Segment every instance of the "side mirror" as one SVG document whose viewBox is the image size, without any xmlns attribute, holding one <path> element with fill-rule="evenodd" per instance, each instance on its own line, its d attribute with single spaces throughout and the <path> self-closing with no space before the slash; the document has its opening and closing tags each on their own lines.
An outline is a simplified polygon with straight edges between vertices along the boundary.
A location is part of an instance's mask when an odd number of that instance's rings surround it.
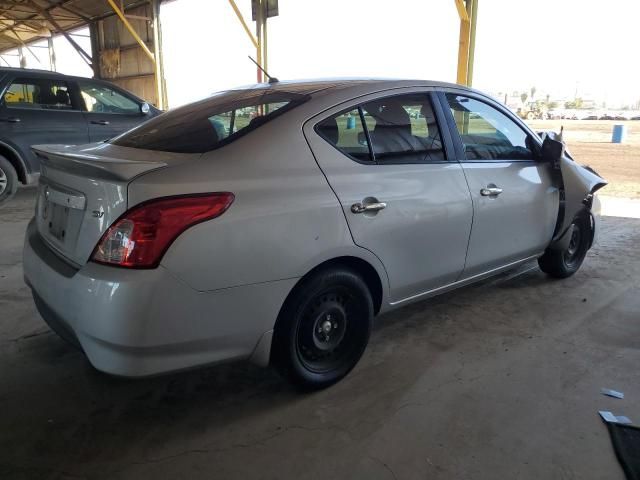
<svg viewBox="0 0 640 480">
<path fill-rule="evenodd" d="M 542 160 L 557 165 L 562 157 L 564 156 L 565 150 L 565 143 L 559 140 L 555 134 L 547 134 L 544 138 L 543 143 L 541 149 L 541 156 Z"/>
<path fill-rule="evenodd" d="M 150 111 L 150 107 L 148 103 L 146 102 L 145 102 L 140 105 L 140 110 L 143 115 L 147 115 Z"/>
</svg>

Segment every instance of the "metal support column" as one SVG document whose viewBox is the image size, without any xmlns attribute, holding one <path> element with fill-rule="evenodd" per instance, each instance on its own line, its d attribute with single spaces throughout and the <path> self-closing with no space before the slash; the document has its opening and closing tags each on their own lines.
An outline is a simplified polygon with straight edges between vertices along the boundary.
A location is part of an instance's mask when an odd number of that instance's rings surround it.
<svg viewBox="0 0 640 480">
<path fill-rule="evenodd" d="M 51 36 L 47 39 L 48 43 L 48 47 L 49 59 L 50 67 L 52 71 L 57 71 L 56 68 L 56 58 L 54 46 L 53 37 Z"/>
<path fill-rule="evenodd" d="M 130 23 L 126 17 L 124 13 L 116 3 L 112 0 L 107 0 L 112 9 L 120 19 L 126 28 L 134 39 L 139 45 L 146 55 L 150 58 L 153 63 L 157 62 L 154 55 L 143 40 L 140 37 L 136 31 Z"/>
<path fill-rule="evenodd" d="M 473 79 L 476 34 L 477 16 L 478 0 L 467 0 L 467 10 L 470 21 L 470 31 L 469 52 L 468 57 L 467 80 L 467 85 L 472 87 Z"/>
<path fill-rule="evenodd" d="M 263 30 L 263 20 L 264 12 L 261 0 L 257 0 L 256 19 L 257 56 L 257 63 L 264 68 L 263 63 L 263 38 L 262 34 Z M 257 83 L 263 83 L 263 74 L 261 69 L 257 67 Z"/>
<path fill-rule="evenodd" d="M 163 110 L 168 108 L 168 104 L 164 72 L 162 42 L 162 33 L 160 19 L 160 6 L 161 0 L 152 0 L 152 23 L 154 39 L 155 73 L 157 97 L 157 107 Z"/>
<path fill-rule="evenodd" d="M 99 40 L 100 31 L 98 22 L 89 22 L 89 27 L 91 46 L 92 55 L 95 59 L 92 64 L 93 74 L 94 78 L 102 78 L 100 66 L 101 62 L 100 59 L 100 38 Z"/>
<path fill-rule="evenodd" d="M 457 83 L 464 85 L 471 86 L 472 82 L 475 44 L 475 40 L 477 16 L 477 4 L 478 0 L 454 0 L 456 5 L 460 20 L 459 49 L 458 54 L 457 77 Z"/>
<path fill-rule="evenodd" d="M 256 36 L 253 35 L 240 11 L 237 6 L 235 0 L 228 0 L 243 28 L 256 49 L 256 60 L 259 66 L 266 70 L 268 69 L 267 36 L 267 21 L 269 14 L 267 0 L 254 0 L 256 5 L 255 13 L 256 29 Z M 264 81 L 262 71 L 257 67 L 257 80 L 259 84 Z"/>
<path fill-rule="evenodd" d="M 268 72 L 268 46 L 267 23 L 268 15 L 267 4 L 267 0 L 259 0 L 259 5 L 261 13 L 262 27 L 262 37 L 260 42 L 262 49 L 262 66 L 264 70 Z"/>
<path fill-rule="evenodd" d="M 27 68 L 27 64 L 26 57 L 25 57 L 22 45 L 21 44 L 18 48 L 18 52 L 19 58 L 20 68 Z"/>
</svg>

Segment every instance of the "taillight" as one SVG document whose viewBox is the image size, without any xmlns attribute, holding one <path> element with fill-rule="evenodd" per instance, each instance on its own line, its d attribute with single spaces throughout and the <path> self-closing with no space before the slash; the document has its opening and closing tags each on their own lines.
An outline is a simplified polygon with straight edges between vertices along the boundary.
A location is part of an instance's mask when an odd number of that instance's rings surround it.
<svg viewBox="0 0 640 480">
<path fill-rule="evenodd" d="M 91 260 L 99 263 L 130 268 L 156 268 L 162 257 L 173 241 L 184 231 L 194 225 L 217 217 L 224 213 L 234 201 L 234 194 L 227 192 L 213 193 L 161 198 L 145 202 L 132 208 L 121 217 L 105 232 L 92 253 Z"/>
</svg>

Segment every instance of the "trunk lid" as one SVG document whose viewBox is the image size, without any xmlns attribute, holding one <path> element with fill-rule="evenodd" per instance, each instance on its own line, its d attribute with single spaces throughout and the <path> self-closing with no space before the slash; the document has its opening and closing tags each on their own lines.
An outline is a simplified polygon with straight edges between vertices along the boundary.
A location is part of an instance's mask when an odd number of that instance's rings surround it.
<svg viewBox="0 0 640 480">
<path fill-rule="evenodd" d="M 32 148 L 41 161 L 41 173 L 35 215 L 38 233 L 52 249 L 78 267 L 85 264 L 102 235 L 111 224 L 127 210 L 127 186 L 133 179 L 148 172 L 187 161 L 200 155 L 180 154 L 143 150 L 117 146 L 105 143 L 80 146 L 56 145 L 37 145 Z"/>
</svg>

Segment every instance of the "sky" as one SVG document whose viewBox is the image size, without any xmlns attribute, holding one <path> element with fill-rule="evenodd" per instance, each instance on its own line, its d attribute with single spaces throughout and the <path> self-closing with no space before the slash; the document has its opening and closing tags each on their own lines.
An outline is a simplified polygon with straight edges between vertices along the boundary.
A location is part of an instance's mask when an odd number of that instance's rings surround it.
<svg viewBox="0 0 640 480">
<path fill-rule="evenodd" d="M 474 75 L 474 87 L 491 92 L 527 91 L 534 86 L 540 94 L 549 93 L 552 97 L 573 98 L 576 91 L 580 97 L 606 102 L 610 107 L 640 101 L 639 21 L 640 0 L 538 0 L 531 2 L 508 0 L 479 0 Z M 281 79 L 294 79 L 339 76 L 375 76 L 455 81 L 458 43 L 459 21 L 453 0 L 279 0 L 280 16 L 269 19 L 269 72 Z M 162 4 L 161 12 L 165 68 L 170 106 L 177 106 L 227 88 L 255 82 L 256 70 L 246 56 L 255 56 L 255 50 L 227 0 L 176 0 Z M 58 70 L 65 73 L 91 76 L 91 72 L 62 36 L 55 39 Z M 28 58 L 28 67 L 48 68 L 46 49 L 33 48 L 45 65 Z M 250 0 L 235 0 L 246 18 L 250 23 Z M 84 47 L 90 49 L 88 37 L 75 37 Z M 17 57 L 4 57 L 11 63 L 17 64 Z"/>
</svg>

